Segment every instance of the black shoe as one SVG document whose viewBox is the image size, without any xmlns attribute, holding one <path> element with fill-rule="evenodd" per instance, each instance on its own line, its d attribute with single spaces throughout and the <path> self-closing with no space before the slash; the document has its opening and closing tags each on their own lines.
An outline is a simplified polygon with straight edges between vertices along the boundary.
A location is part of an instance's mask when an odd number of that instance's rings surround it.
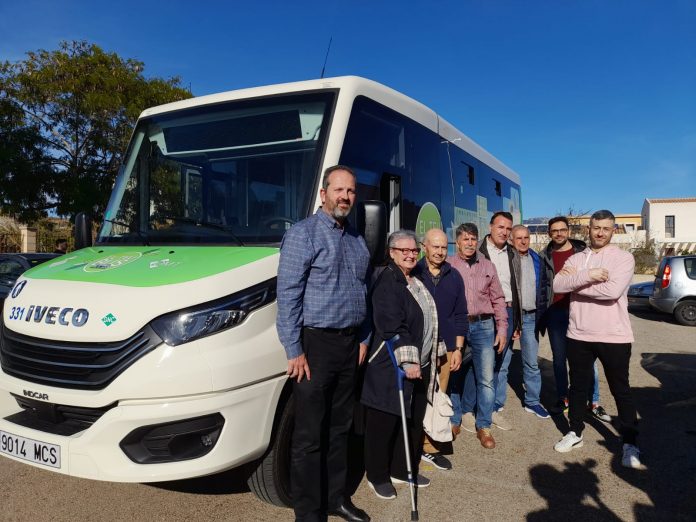
<svg viewBox="0 0 696 522">
<path fill-rule="evenodd" d="M 383 499 L 392 499 L 396 498 L 396 491 L 392 483 L 390 482 L 374 484 L 368 480 L 368 484 L 371 489 L 375 492 L 376 496 Z"/>
<path fill-rule="evenodd" d="M 423 461 L 431 463 L 432 465 L 441 470 L 452 470 L 452 465 L 449 459 L 448 459 L 439 453 L 431 454 L 433 453 L 423 452 L 421 458 Z"/>
<path fill-rule="evenodd" d="M 610 423 L 612 419 L 610 417 L 602 406 L 598 404 L 596 405 L 588 405 L 588 409 L 592 416 L 606 423 Z"/>
<path fill-rule="evenodd" d="M 342 505 L 328 511 L 328 515 L 340 517 L 350 522 L 370 522 L 371 519 L 366 512 L 358 508 L 348 499 L 344 501 Z"/>
</svg>

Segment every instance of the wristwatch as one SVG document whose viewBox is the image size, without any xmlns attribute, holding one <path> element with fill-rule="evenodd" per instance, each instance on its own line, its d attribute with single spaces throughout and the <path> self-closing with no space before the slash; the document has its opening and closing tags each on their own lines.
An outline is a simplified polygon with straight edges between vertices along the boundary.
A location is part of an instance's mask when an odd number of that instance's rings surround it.
<svg viewBox="0 0 696 522">
<path fill-rule="evenodd" d="M 454 348 L 456 349 L 456 350 L 460 352 L 462 352 L 464 350 L 464 346 L 458 346 Z"/>
</svg>

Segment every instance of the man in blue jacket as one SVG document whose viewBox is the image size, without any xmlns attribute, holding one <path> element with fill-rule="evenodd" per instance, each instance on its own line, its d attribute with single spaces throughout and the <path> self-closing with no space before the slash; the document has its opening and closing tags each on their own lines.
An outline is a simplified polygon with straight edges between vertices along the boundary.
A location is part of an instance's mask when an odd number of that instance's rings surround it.
<svg viewBox="0 0 696 522">
<path fill-rule="evenodd" d="M 539 256 L 535 251 L 529 248 L 530 242 L 529 230 L 523 225 L 515 225 L 511 232 L 511 241 L 520 261 L 520 278 L 518 285 L 520 292 L 520 299 L 521 321 L 519 334 L 523 366 L 523 380 L 525 389 L 524 410 L 546 420 L 550 413 L 540 404 L 541 374 L 538 365 L 538 353 L 539 347 L 538 338 L 540 321 L 547 307 L 546 280 L 546 273 Z"/>
<path fill-rule="evenodd" d="M 441 361 L 439 379 L 440 389 L 445 393 L 448 386 L 450 371 L 457 371 L 462 363 L 462 355 L 468 330 L 468 315 L 463 281 L 461 276 L 446 260 L 448 252 L 448 242 L 446 234 L 440 229 L 431 229 L 426 232 L 422 244 L 426 255 L 418 262 L 413 274 L 422 281 L 433 297 L 437 308 L 439 337 L 445 344 L 447 351 L 447 361 Z M 425 435 L 422 460 L 429 462 L 439 469 L 448 470 L 452 467 L 451 462 L 439 452 L 434 443 Z"/>
</svg>

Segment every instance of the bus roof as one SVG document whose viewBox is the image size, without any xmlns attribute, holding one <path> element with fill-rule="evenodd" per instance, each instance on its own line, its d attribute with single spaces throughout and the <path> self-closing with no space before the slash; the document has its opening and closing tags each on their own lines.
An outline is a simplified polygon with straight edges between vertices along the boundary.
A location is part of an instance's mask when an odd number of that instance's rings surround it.
<svg viewBox="0 0 696 522">
<path fill-rule="evenodd" d="M 356 76 L 337 77 L 303 81 L 248 88 L 207 95 L 170 103 L 146 109 L 140 114 L 141 118 L 204 105 L 297 92 L 331 89 L 339 89 L 342 98 L 347 95 L 352 98 L 363 95 L 408 117 L 448 140 L 451 144 L 460 148 L 507 177 L 516 184 L 520 183 L 519 175 L 432 110 L 421 103 L 395 90 L 374 81 Z"/>
</svg>

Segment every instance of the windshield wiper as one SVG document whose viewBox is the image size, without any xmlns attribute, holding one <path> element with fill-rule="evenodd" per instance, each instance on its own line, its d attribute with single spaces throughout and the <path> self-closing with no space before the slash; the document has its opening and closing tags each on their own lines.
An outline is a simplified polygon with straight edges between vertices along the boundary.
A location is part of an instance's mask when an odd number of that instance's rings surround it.
<svg viewBox="0 0 696 522">
<path fill-rule="evenodd" d="M 237 242 L 239 246 L 244 246 L 244 244 L 238 236 L 232 231 L 231 226 L 207 221 L 199 220 L 193 218 L 180 216 L 175 217 L 173 216 L 166 216 L 162 219 L 170 219 L 176 222 L 191 224 L 197 226 L 220 230 L 228 234 Z"/>
<path fill-rule="evenodd" d="M 135 229 L 133 225 L 128 223 L 116 220 L 104 219 L 103 221 L 113 224 L 126 227 L 130 233 L 136 233 L 142 241 L 145 246 L 150 246 L 148 235 L 144 232 L 139 229 Z"/>
</svg>

